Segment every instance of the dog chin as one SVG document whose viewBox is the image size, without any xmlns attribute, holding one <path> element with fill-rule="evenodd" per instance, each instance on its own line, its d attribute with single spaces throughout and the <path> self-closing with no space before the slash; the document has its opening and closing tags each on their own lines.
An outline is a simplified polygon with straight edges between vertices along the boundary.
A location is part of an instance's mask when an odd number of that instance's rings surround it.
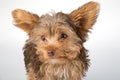
<svg viewBox="0 0 120 80">
<path fill-rule="evenodd" d="M 63 64 L 68 62 L 68 59 L 62 58 L 50 58 L 52 59 L 47 59 L 49 60 L 45 61 L 45 63 L 54 64 Z"/>
</svg>

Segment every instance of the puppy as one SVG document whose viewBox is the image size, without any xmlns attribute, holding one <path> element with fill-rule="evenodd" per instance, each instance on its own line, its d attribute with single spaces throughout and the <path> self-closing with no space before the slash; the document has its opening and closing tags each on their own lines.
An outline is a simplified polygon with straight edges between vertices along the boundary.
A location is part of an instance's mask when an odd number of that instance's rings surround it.
<svg viewBox="0 0 120 80">
<path fill-rule="evenodd" d="M 26 42 L 25 46 L 24 47 L 24 58 L 28 79 L 26 80 L 82 80 L 82 78 L 85 74 L 85 73 L 88 69 L 89 65 L 89 61 L 87 51 L 84 46 L 84 42 L 86 42 L 87 35 L 89 31 L 92 27 L 95 22 L 99 12 L 99 4 L 91 1 L 91 2 L 88 3 L 77 9 L 72 11 L 71 13 L 67 14 L 61 12 L 55 13 L 51 15 L 47 14 L 40 16 L 37 15 L 26 11 L 25 10 L 17 9 L 12 12 L 12 14 L 14 21 L 16 24 L 15 25 L 23 30 L 28 34 L 29 38 Z"/>
</svg>

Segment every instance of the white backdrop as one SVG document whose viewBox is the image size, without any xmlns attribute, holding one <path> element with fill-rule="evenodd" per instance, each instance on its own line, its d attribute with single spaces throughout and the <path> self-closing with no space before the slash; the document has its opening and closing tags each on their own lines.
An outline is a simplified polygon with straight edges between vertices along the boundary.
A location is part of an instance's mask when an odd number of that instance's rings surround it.
<svg viewBox="0 0 120 80">
<path fill-rule="evenodd" d="M 17 8 L 19 8 L 24 9 L 37 14 L 41 15 L 44 13 L 50 12 L 51 10 L 55 10 L 56 12 L 61 11 L 66 13 L 70 13 L 73 10 L 86 3 L 87 2 L 91 1 L 89 0 L 0 0 L 0 48 L 0 80 L 26 80 L 26 75 L 23 58 L 22 49 L 23 46 L 27 38 L 27 34 L 21 30 L 15 27 L 12 22 L 11 11 Z M 101 6 L 100 15 L 99 15 L 97 23 L 94 26 L 92 33 L 89 34 L 89 38 L 85 45 L 89 51 L 89 53 L 91 61 L 91 65 L 87 73 L 87 76 L 83 79 L 86 80 L 120 80 L 120 30 L 120 1 L 118 0 L 92 0 L 99 2 Z"/>
</svg>

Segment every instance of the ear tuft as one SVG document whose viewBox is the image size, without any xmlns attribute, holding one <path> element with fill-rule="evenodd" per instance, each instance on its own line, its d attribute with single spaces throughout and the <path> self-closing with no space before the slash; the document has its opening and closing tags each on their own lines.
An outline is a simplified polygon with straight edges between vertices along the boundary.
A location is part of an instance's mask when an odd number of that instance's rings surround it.
<svg viewBox="0 0 120 80">
<path fill-rule="evenodd" d="M 29 33 L 29 32 L 33 27 L 34 25 L 38 23 L 39 19 L 39 18 L 40 17 L 35 14 L 33 14 L 24 10 L 19 9 L 15 9 L 17 10 L 12 11 L 12 15 L 14 20 L 16 24 L 15 25 L 22 29 L 26 32 Z"/>
</svg>

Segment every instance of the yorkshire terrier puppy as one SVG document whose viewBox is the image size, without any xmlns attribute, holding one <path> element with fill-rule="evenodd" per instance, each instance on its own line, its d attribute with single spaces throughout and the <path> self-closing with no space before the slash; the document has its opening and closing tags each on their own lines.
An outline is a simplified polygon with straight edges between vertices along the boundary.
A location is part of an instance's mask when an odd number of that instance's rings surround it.
<svg viewBox="0 0 120 80">
<path fill-rule="evenodd" d="M 82 78 L 87 70 L 89 66 L 89 61 L 87 51 L 83 45 L 86 40 L 89 30 L 90 29 L 91 29 L 93 25 L 96 21 L 97 15 L 98 17 L 99 8 L 99 4 L 91 1 L 92 2 L 90 2 L 75 10 L 68 14 L 63 13 L 61 12 L 55 13 L 51 15 L 47 14 L 40 16 L 37 15 L 26 11 L 25 10 L 17 9 L 12 12 L 12 15 L 16 24 L 15 25 L 23 30 L 29 35 L 29 39 L 27 40 L 25 45 L 24 48 L 24 58 L 28 79 L 26 80 L 82 80 Z"/>
</svg>

